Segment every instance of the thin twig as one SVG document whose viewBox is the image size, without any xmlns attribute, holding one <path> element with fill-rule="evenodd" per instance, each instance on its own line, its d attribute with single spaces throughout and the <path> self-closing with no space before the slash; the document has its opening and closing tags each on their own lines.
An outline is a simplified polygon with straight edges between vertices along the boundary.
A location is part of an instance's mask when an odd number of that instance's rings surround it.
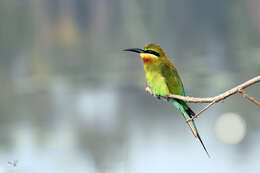
<svg viewBox="0 0 260 173">
<path fill-rule="evenodd" d="M 194 120 L 196 118 L 202 113 L 204 112 L 209 108 L 217 102 L 214 101 L 212 102 L 205 107 L 195 115 L 191 118 L 186 120 L 187 123 L 190 121 Z"/>
<path fill-rule="evenodd" d="M 249 94 L 248 96 L 244 90 L 240 89 L 239 91 L 243 97 L 247 98 L 249 100 L 259 106 L 260 106 L 260 103 L 257 101 L 252 97 L 249 96 Z"/>
</svg>

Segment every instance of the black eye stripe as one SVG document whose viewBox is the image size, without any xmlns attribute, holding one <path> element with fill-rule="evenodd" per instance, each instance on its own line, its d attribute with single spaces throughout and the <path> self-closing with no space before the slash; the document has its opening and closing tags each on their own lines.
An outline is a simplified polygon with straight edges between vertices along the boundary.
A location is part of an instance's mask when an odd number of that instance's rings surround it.
<svg viewBox="0 0 260 173">
<path fill-rule="evenodd" d="M 159 57 L 160 55 L 160 54 L 152 50 L 145 50 L 145 54 L 146 53 L 152 54 Z"/>
</svg>

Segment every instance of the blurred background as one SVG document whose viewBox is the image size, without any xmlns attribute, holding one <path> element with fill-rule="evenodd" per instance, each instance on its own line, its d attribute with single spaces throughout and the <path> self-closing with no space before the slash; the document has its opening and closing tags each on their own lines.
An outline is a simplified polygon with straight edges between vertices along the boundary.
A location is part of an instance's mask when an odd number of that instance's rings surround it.
<svg viewBox="0 0 260 173">
<path fill-rule="evenodd" d="M 7 161 L 18 160 L 16 172 L 61 173 L 69 172 L 86 173 L 109 173 L 206 172 L 216 172 L 239 173 L 260 170 L 260 118 L 259 107 L 238 95 L 233 96 L 209 109 L 196 121 L 201 135 L 212 158 L 208 159 L 199 142 L 193 136 L 181 115 L 174 107 L 147 94 L 144 89 L 146 85 L 142 61 L 138 55 L 120 51 L 125 48 L 141 47 L 150 42 L 160 43 L 176 66 L 182 79 L 188 96 L 201 97 L 214 96 L 260 74 L 260 0 L 226 0 L 212 1 L 198 0 L 194 1 L 188 0 L 69 0 L 1 0 L 0 5 L 0 97 L 0 172 L 9 172 L 12 166 Z M 246 89 L 248 94 L 260 100 L 260 84 L 256 84 Z M 206 105 L 200 104 L 190 104 L 196 113 Z"/>
</svg>

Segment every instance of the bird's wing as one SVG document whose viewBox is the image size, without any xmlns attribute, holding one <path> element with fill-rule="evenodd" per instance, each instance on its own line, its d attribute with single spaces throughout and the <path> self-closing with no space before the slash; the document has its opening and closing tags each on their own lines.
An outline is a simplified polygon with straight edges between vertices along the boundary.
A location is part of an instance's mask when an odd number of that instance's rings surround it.
<svg viewBox="0 0 260 173">
<path fill-rule="evenodd" d="M 161 70 L 162 68 L 162 75 L 163 75 L 168 88 L 171 94 L 180 95 L 185 96 L 185 93 L 183 85 L 181 80 L 175 67 L 170 63 L 165 63 L 164 65 L 163 63 Z M 193 116 L 194 114 L 194 113 L 188 106 L 185 101 L 179 100 L 176 101 L 181 104 L 183 106 L 184 110 L 188 113 L 190 117 L 189 118 Z"/>
<path fill-rule="evenodd" d="M 182 82 L 176 69 L 171 63 L 163 63 L 161 69 L 162 70 L 161 72 L 164 78 L 169 90 L 171 94 L 181 95 L 184 96 L 185 94 L 185 93 Z"/>
</svg>

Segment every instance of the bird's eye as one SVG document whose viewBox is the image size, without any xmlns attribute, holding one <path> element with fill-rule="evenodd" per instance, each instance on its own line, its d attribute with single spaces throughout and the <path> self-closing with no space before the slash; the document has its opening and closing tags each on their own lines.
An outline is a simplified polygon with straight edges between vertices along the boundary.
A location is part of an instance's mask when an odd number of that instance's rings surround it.
<svg viewBox="0 0 260 173">
<path fill-rule="evenodd" d="M 160 54 L 152 50 L 147 50 L 144 52 L 151 54 L 152 54 L 158 57 L 160 56 Z"/>
</svg>

